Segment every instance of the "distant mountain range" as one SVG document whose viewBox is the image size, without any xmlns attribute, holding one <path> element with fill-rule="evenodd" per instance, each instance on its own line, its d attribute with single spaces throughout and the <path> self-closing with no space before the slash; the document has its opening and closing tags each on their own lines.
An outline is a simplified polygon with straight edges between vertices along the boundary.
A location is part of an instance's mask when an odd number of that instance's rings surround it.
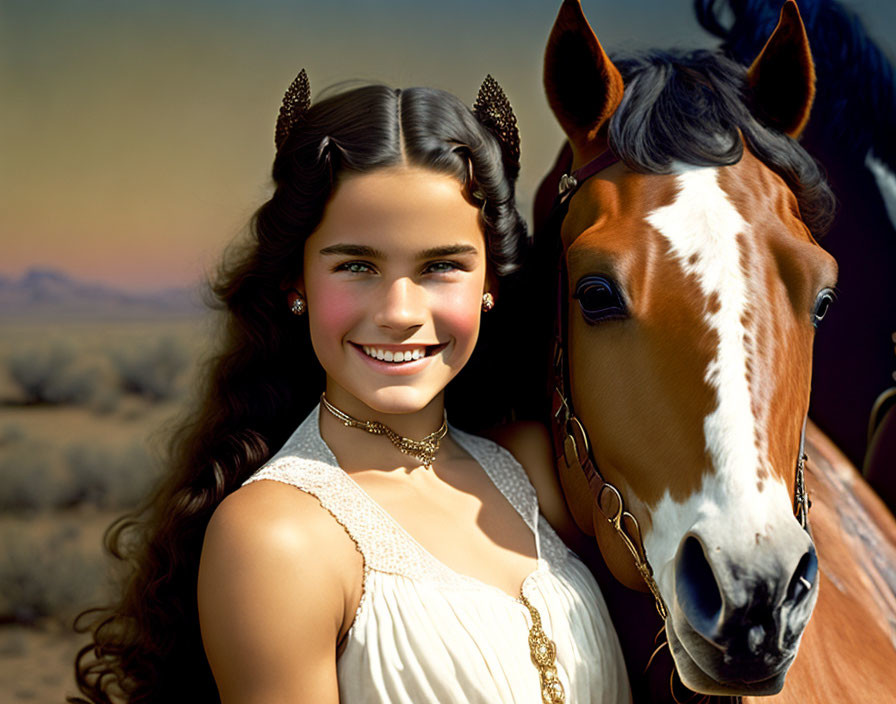
<svg viewBox="0 0 896 704">
<path fill-rule="evenodd" d="M 133 320 L 196 317 L 208 310 L 201 302 L 201 295 L 198 288 L 170 288 L 151 293 L 127 292 L 100 284 L 77 280 L 58 270 L 33 268 L 18 279 L 0 276 L 0 320 L 40 318 L 91 319 L 120 319 Z"/>
</svg>

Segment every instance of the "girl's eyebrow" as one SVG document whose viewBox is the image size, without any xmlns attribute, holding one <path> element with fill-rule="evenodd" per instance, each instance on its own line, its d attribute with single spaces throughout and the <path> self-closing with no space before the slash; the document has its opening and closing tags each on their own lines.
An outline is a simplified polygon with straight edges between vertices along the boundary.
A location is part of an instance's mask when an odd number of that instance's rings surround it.
<svg viewBox="0 0 896 704">
<path fill-rule="evenodd" d="M 319 253 L 323 255 L 335 255 L 377 258 L 383 259 L 387 256 L 381 251 L 367 245 L 343 243 L 338 243 L 321 249 Z M 467 244 L 455 244 L 436 247 L 420 251 L 417 255 L 418 259 L 429 259 L 457 255 L 478 253 L 477 247 Z"/>
<path fill-rule="evenodd" d="M 364 245 L 339 243 L 321 249 L 319 253 L 322 255 L 333 255 L 354 256 L 374 258 L 385 258 L 385 254 L 374 248 Z"/>
<path fill-rule="evenodd" d="M 457 244 L 431 248 L 424 250 L 418 253 L 418 259 L 428 259 L 463 254 L 478 254 L 477 248 L 471 245 L 465 244 Z"/>
</svg>

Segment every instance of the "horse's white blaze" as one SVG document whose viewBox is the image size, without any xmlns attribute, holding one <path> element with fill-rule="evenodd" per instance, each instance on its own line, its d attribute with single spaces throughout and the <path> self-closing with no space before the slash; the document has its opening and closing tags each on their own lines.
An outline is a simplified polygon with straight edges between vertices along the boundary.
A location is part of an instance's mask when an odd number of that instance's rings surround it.
<svg viewBox="0 0 896 704">
<path fill-rule="evenodd" d="M 747 353 L 742 315 L 747 311 L 750 273 L 758 274 L 756 265 L 744 272 L 737 235 L 749 233 L 749 226 L 719 185 L 717 169 L 682 166 L 677 169 L 678 194 L 673 202 L 650 213 L 645 219 L 663 237 L 685 274 L 695 277 L 705 298 L 714 296 L 719 303 L 717 310 L 707 309 L 705 322 L 718 336 L 716 355 L 705 371 L 705 380 L 716 390 L 717 406 L 703 421 L 705 444 L 713 469 L 704 473 L 701 488 L 681 504 L 667 494 L 652 508 L 652 525 L 658 528 L 645 534 L 645 547 L 667 600 L 673 592 L 673 561 L 683 536 L 692 531 L 700 535 L 711 562 L 715 551 L 723 552 L 728 559 L 746 559 L 757 545 L 767 539 L 773 524 L 780 521 L 790 508 L 786 485 L 771 474 L 760 484 L 756 472 L 768 462 L 757 447 L 756 437 L 766 446 L 751 407 L 751 391 L 747 376 Z M 752 351 L 770 341 L 752 341 Z M 681 468 L 686 471 L 700 468 Z"/>
</svg>

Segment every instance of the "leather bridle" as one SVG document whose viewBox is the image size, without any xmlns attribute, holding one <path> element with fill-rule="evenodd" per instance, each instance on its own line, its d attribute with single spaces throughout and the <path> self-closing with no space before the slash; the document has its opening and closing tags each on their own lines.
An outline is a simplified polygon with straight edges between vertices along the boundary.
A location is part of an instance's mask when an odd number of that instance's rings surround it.
<svg viewBox="0 0 896 704">
<path fill-rule="evenodd" d="M 567 272 L 560 229 L 567 212 L 571 198 L 586 180 L 620 160 L 608 149 L 579 169 L 563 175 L 559 182 L 559 191 L 545 225 L 549 237 L 556 227 L 556 240 L 559 251 L 559 272 L 556 296 L 557 306 L 554 329 L 553 374 L 551 409 L 551 426 L 555 450 L 571 471 L 580 471 L 587 480 L 594 503 L 613 528 L 630 553 L 637 569 L 654 598 L 657 611 L 664 622 L 668 616 L 667 608 L 653 575 L 653 570 L 647 558 L 639 523 L 635 516 L 626 509 L 624 498 L 619 489 L 605 479 L 594 461 L 590 443 L 586 429 L 575 413 L 569 391 L 569 377 L 565 344 L 567 327 Z M 806 418 L 801 433 L 798 462 L 795 471 L 793 510 L 803 529 L 810 533 L 808 521 L 809 503 L 804 483 Z"/>
</svg>

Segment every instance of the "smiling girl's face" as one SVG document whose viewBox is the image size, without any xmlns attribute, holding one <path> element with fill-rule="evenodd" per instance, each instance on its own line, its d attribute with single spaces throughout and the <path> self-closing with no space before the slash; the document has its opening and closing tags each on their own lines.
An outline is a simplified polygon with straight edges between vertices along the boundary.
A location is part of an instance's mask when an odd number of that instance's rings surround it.
<svg viewBox="0 0 896 704">
<path fill-rule="evenodd" d="M 327 375 L 327 397 L 348 413 L 364 416 L 370 410 L 385 414 L 417 412 L 434 400 L 468 361 L 478 338 L 483 293 L 488 289 L 485 242 L 477 208 L 466 200 L 456 179 L 423 168 L 400 166 L 343 178 L 328 204 L 320 225 L 305 243 L 303 287 L 307 301 L 311 339 L 316 354 Z"/>
</svg>

